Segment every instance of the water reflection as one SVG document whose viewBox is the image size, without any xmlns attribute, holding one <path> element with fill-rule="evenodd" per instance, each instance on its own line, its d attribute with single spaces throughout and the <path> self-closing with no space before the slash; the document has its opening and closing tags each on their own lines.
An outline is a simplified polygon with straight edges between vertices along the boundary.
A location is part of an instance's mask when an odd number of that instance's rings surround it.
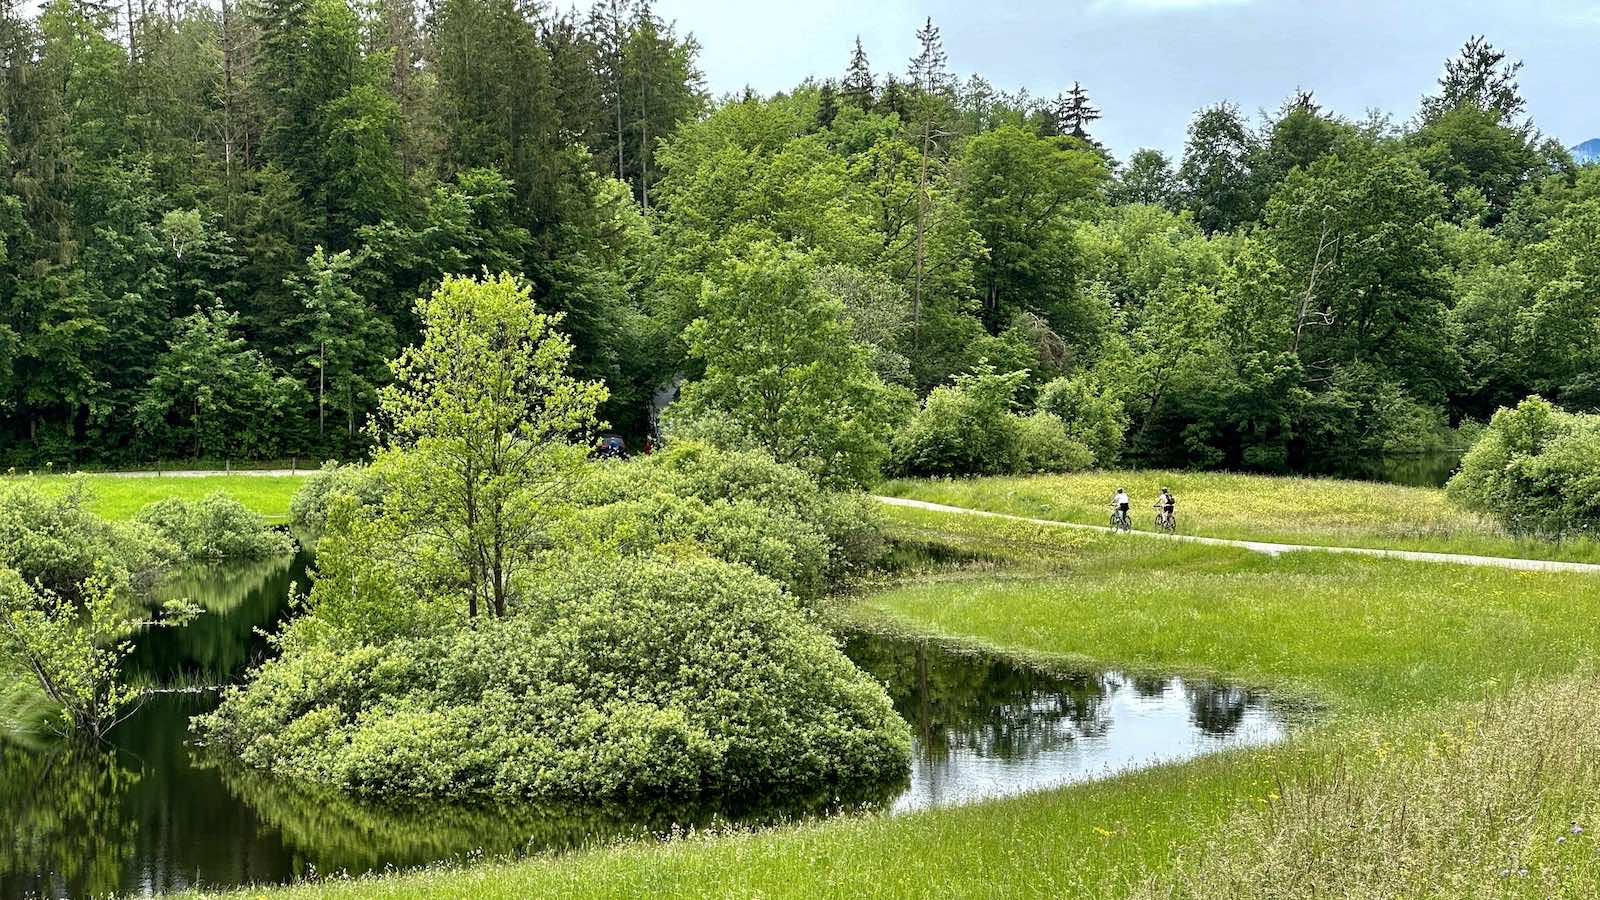
<svg viewBox="0 0 1600 900">
<path fill-rule="evenodd" d="M 1058 675 L 1013 663 L 1001 657 L 956 652 L 930 643 L 856 634 L 846 641 L 846 651 L 862 668 L 886 683 L 897 710 L 913 727 L 915 743 L 911 785 L 893 804 L 895 812 L 962 803 L 1055 787 L 1134 768 L 1185 759 L 1231 747 L 1261 744 L 1281 739 L 1285 728 L 1263 696 L 1239 688 L 1188 683 L 1177 677 L 1128 676 L 1113 672 Z"/>
<path fill-rule="evenodd" d="M 34 749 L 0 741 L 0 818 L 12 831 L 0 850 L 0 897 L 78 897 L 120 892 L 147 896 L 202 888 L 290 882 L 314 875 L 353 874 L 481 855 L 495 857 L 574 849 L 620 839 L 650 838 L 728 824 L 754 828 L 809 816 L 885 810 L 904 782 L 867 787 L 848 797 L 820 795 L 780 807 L 631 803 L 625 806 L 480 808 L 437 804 L 416 808 L 388 807 L 277 779 L 211 759 L 187 739 L 188 718 L 215 706 L 216 693 L 168 693 L 153 697 L 113 733 L 113 746 L 97 753 L 75 753 L 67 745 Z"/>
<path fill-rule="evenodd" d="M 312 554 L 303 550 L 297 554 L 247 563 L 191 567 L 160 583 L 155 594 L 158 600 L 185 599 L 198 603 L 205 611 L 189 625 L 181 629 L 153 628 L 138 636 L 129 664 L 131 673 L 158 684 L 218 684 L 232 679 L 267 656 L 272 650 L 263 632 L 270 634 L 289 613 L 288 596 L 293 583 L 307 591 Z"/>
</svg>

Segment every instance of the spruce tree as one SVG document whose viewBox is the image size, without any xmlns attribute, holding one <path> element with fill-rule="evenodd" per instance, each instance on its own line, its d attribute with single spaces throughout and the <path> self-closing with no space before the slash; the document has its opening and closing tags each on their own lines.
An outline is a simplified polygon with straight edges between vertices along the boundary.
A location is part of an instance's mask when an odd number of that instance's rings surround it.
<svg viewBox="0 0 1600 900">
<path fill-rule="evenodd" d="M 876 85 L 859 34 L 856 38 L 850 62 L 841 85 L 840 93 L 845 100 L 864 111 L 870 111 L 873 107 L 876 95 Z"/>
<path fill-rule="evenodd" d="M 1093 142 L 1087 131 L 1087 125 L 1103 117 L 1101 111 L 1092 105 L 1086 92 L 1076 80 L 1073 86 L 1065 95 L 1059 95 L 1055 103 L 1056 123 L 1059 134 L 1066 135 L 1088 142 Z"/>
</svg>

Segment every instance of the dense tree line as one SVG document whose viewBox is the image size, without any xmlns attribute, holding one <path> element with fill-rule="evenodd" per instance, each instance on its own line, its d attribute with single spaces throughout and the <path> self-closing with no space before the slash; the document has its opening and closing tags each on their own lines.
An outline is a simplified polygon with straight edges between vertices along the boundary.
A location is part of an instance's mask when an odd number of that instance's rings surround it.
<svg viewBox="0 0 1600 900">
<path fill-rule="evenodd" d="M 748 91 L 709 103 L 700 86 L 695 43 L 642 4 L 602 0 L 584 15 L 501 0 L 440 0 L 420 9 L 405 1 L 273 0 L 120 9 L 56 0 L 30 19 L 10 10 L 0 21 L 0 397 L 0 453 L 15 463 L 164 456 L 261 456 L 359 451 L 391 357 L 418 337 L 413 304 L 450 273 L 513 272 L 572 338 L 575 374 L 607 382 L 606 420 L 635 436 L 653 426 L 653 398 L 681 380 L 687 387 L 667 423 L 682 433 L 756 446 L 832 479 L 860 482 L 878 467 L 955 457 L 926 441 L 986 429 L 937 421 L 991 408 L 1043 445 L 1064 433 L 1072 448 L 1010 456 L 1329 472 L 1350 459 L 1448 441 L 1448 429 L 1536 393 L 1576 410 L 1600 408 L 1600 168 L 1578 166 L 1526 118 L 1515 63 L 1482 39 L 1471 39 L 1409 120 L 1339 117 L 1303 91 L 1254 118 L 1226 101 L 1196 113 L 1180 160 L 1147 148 L 1118 162 L 1094 137 L 1103 112 L 1078 81 L 1051 99 L 952 74 L 934 22 L 918 29 L 919 53 L 905 65 L 875 66 L 858 40 L 840 74 L 765 98 Z"/>
<path fill-rule="evenodd" d="M 488 270 L 525 276 L 575 336 L 579 369 L 615 384 L 612 419 L 637 429 L 643 403 L 627 387 L 652 384 L 634 287 L 632 234 L 654 198 L 657 143 L 705 105 L 692 43 L 641 3 L 600 2 L 586 18 L 504 0 L 440 0 L 421 9 L 409 0 L 247 0 L 221 3 L 109 4 L 54 0 L 30 18 L 8 3 L 0 12 L 0 455 L 19 463 L 163 456 L 266 456 L 355 450 L 391 357 L 417 334 L 412 305 L 447 274 Z"/>
</svg>

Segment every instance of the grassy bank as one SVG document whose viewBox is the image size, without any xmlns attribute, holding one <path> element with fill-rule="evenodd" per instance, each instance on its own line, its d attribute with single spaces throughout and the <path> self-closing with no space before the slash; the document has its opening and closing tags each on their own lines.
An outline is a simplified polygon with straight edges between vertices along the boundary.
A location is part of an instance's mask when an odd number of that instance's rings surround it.
<svg viewBox="0 0 1600 900">
<path fill-rule="evenodd" d="M 1344 480 L 1162 471 L 1111 472 L 1047 476 L 945 480 L 910 479 L 885 482 L 879 493 L 950 505 L 1081 524 L 1106 525 L 1112 495 L 1120 485 L 1133 496 L 1134 528 L 1153 530 L 1153 504 L 1162 485 L 1171 488 L 1178 500 L 1179 529 L 1185 533 L 1232 539 L 1259 540 L 1326 546 L 1354 546 L 1592 562 L 1600 562 L 1600 541 L 1583 540 L 1555 543 L 1514 537 L 1494 522 L 1451 504 L 1443 490 Z"/>
<path fill-rule="evenodd" d="M 1594 758 L 1600 731 L 1572 732 L 1600 714 L 1597 686 L 1582 675 L 1600 640 L 1600 582 L 1584 576 L 1518 573 L 1302 554 L 1274 560 L 1241 552 L 1077 536 L 1065 543 L 1032 526 L 894 509 L 896 529 L 925 542 L 943 536 L 972 553 L 967 564 L 859 598 L 846 614 L 861 622 L 1058 661 L 1218 674 L 1314 701 L 1324 718 L 1282 747 L 1228 754 L 1033 796 L 899 817 L 838 820 L 754 834 L 699 837 L 662 845 L 628 845 L 565 856 L 268 891 L 271 896 L 356 898 L 714 896 L 765 897 L 1076 896 L 1098 897 L 1313 896 L 1318 884 L 1340 887 L 1333 896 L 1394 896 L 1393 885 L 1413 886 L 1406 896 L 1585 896 L 1595 888 L 1593 862 L 1555 841 L 1558 829 L 1589 815 L 1600 789 Z M 1472 802 L 1486 804 L 1494 818 L 1442 825 Z M 1371 828 L 1329 832 L 1319 821 L 1371 824 Z M 1284 871 L 1298 864 L 1302 889 L 1286 884 Z"/>
<path fill-rule="evenodd" d="M 89 510 L 108 519 L 128 520 L 147 504 L 171 497 L 195 501 L 220 489 L 274 523 L 287 521 L 290 501 L 306 476 L 223 475 L 186 477 L 178 476 L 124 477 L 105 474 L 81 474 L 61 476 L 33 475 L 11 476 L 30 479 L 47 492 L 65 492 L 77 480 L 82 480 L 90 493 Z"/>
</svg>

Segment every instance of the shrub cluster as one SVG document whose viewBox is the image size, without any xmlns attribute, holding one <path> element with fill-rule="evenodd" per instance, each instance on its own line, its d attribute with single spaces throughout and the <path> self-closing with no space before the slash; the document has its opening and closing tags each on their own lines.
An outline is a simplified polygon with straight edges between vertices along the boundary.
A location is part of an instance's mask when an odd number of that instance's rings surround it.
<svg viewBox="0 0 1600 900">
<path fill-rule="evenodd" d="M 265 519 L 225 492 L 217 491 L 197 501 L 168 498 L 146 506 L 136 515 L 135 520 L 178 548 L 186 559 L 201 561 L 217 561 L 235 559 L 256 559 L 293 552 L 295 542 L 288 534 L 270 527 Z"/>
<path fill-rule="evenodd" d="M 383 481 L 376 471 L 364 465 L 341 465 L 333 461 L 324 462 L 320 470 L 308 477 L 290 501 L 290 526 L 296 530 L 318 535 L 326 528 L 330 506 L 338 496 L 350 496 L 361 504 L 376 506 L 382 499 L 384 488 Z"/>
<path fill-rule="evenodd" d="M 754 451 L 722 451 L 684 441 L 643 460 L 590 464 L 549 528 L 543 564 L 530 567 L 504 617 L 468 617 L 452 562 L 407 528 L 401 541 L 387 527 L 386 503 L 363 502 L 356 491 L 323 490 L 326 522 L 308 613 L 291 624 L 280 640 L 281 652 L 196 726 L 212 743 L 255 767 L 371 795 L 480 799 L 571 799 L 808 794 L 904 776 L 909 746 L 907 733 L 880 685 L 854 668 L 810 613 L 827 586 L 877 553 L 877 531 L 863 499 L 823 491 L 805 474 Z"/>
<path fill-rule="evenodd" d="M 564 528 L 564 540 L 576 546 L 605 546 L 623 553 L 644 552 L 656 547 L 692 546 L 715 557 L 743 565 L 783 585 L 797 600 L 809 605 L 845 577 L 866 567 L 882 549 L 876 507 L 862 495 L 824 490 L 798 469 L 778 464 L 760 451 L 726 451 L 691 442 L 676 442 L 661 452 L 637 461 L 600 465 L 578 492 L 579 513 Z"/>
<path fill-rule="evenodd" d="M 63 494 L 48 494 L 26 478 L 0 480 L 0 567 L 15 570 L 26 583 L 64 597 L 77 597 L 81 585 L 95 570 L 96 564 L 125 573 L 132 583 L 149 583 L 165 567 L 181 560 L 183 553 L 175 544 L 145 526 L 108 522 L 85 508 L 88 496 L 82 481 L 74 481 Z"/>
<path fill-rule="evenodd" d="M 1513 409 L 1501 409 L 1463 460 L 1460 471 L 1448 483 L 1449 496 L 1466 507 L 1491 514 L 1513 532 L 1557 536 L 1600 533 L 1600 416 L 1567 413 L 1539 398 L 1529 398 Z"/>
<path fill-rule="evenodd" d="M 444 628 L 372 644 L 349 632 L 294 626 L 283 656 L 262 666 L 248 687 L 232 689 L 221 707 L 198 724 L 212 742 L 250 765 L 371 795 L 471 798 L 600 799 L 711 794 L 733 797 L 800 791 L 903 776 L 910 739 L 880 686 L 862 673 L 766 579 L 720 559 L 649 556 L 580 556 L 538 587 L 522 614 L 465 628 Z"/>
<path fill-rule="evenodd" d="M 948 475 L 997 475 L 1076 471 L 1092 466 L 1096 455 L 1085 442 L 1068 433 L 1066 422 L 1044 407 L 1025 417 L 1014 412 L 1016 394 L 1025 379 L 1025 371 L 1000 374 L 985 365 L 972 374 L 957 377 L 952 385 L 935 388 L 909 422 L 894 436 L 892 464 L 896 474 L 937 476 Z"/>
</svg>

